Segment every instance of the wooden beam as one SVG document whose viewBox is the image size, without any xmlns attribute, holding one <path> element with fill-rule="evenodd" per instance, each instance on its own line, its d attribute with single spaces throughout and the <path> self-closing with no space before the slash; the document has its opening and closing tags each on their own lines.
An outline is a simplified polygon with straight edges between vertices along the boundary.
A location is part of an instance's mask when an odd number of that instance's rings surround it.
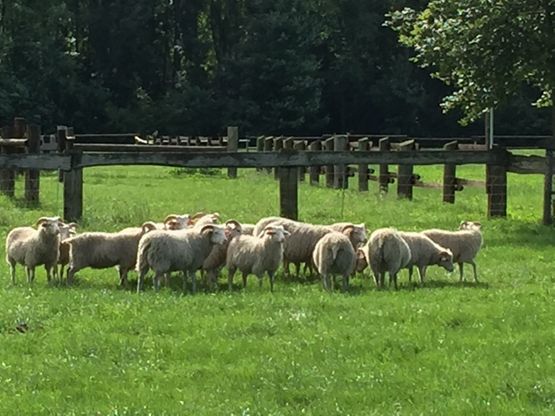
<svg viewBox="0 0 555 416">
<path fill-rule="evenodd" d="M 381 162 L 379 165 L 379 193 L 387 193 L 388 191 L 389 178 L 388 165 L 387 163 Z M 384 155 L 390 151 L 390 141 L 387 137 L 379 140 L 379 152 Z"/>
<path fill-rule="evenodd" d="M 304 140 L 299 140 L 301 141 L 294 141 L 293 149 L 294 149 L 301 152 L 306 150 L 306 145 Z M 299 182 L 304 182 L 305 180 L 306 168 L 304 167 L 299 167 L 298 170 Z"/>
<path fill-rule="evenodd" d="M 269 152 L 273 150 L 274 139 L 271 135 L 270 137 L 266 137 L 264 141 L 264 152 Z M 267 173 L 270 173 L 272 169 L 268 168 L 266 170 Z"/>
<path fill-rule="evenodd" d="M 170 144 L 172 145 L 149 145 L 121 144 L 81 144 L 77 143 L 73 145 L 74 149 L 84 152 L 154 152 L 158 151 L 163 152 L 222 152 L 227 151 L 227 146 L 189 146 Z"/>
<path fill-rule="evenodd" d="M 548 167 L 548 159 L 543 156 L 534 156 L 516 155 L 510 154 L 507 169 L 510 172 L 522 174 L 546 174 Z"/>
<path fill-rule="evenodd" d="M 284 147 L 284 140 L 282 137 L 278 137 L 274 139 L 274 146 L 273 144 L 274 151 L 281 151 Z M 279 178 L 279 167 L 275 167 L 277 168 L 274 168 L 274 177 L 277 181 Z"/>
<path fill-rule="evenodd" d="M 74 168 L 64 173 L 64 191 L 64 219 L 67 221 L 80 221 L 82 217 L 83 207 L 83 172 L 82 168 Z M 79 153 L 74 153 L 71 157 L 73 158 L 72 163 L 74 165 L 79 165 L 79 160 L 81 156 Z"/>
<path fill-rule="evenodd" d="M 263 136 L 261 136 L 256 139 L 256 151 L 259 152 L 263 152 L 264 150 L 265 137 Z M 259 171 L 263 170 L 260 168 L 255 169 L 258 171 Z"/>
<path fill-rule="evenodd" d="M 486 166 L 488 203 L 487 210 L 489 218 L 496 217 L 506 217 L 507 209 L 507 174 L 506 167 L 502 165 L 494 165 L 490 164 Z"/>
<path fill-rule="evenodd" d="M 329 163 L 325 165 L 325 183 L 326 187 L 333 187 L 334 183 L 334 165 Z M 322 148 L 326 151 L 333 151 L 334 145 L 334 138 L 332 137 L 327 139 L 323 142 Z"/>
</svg>

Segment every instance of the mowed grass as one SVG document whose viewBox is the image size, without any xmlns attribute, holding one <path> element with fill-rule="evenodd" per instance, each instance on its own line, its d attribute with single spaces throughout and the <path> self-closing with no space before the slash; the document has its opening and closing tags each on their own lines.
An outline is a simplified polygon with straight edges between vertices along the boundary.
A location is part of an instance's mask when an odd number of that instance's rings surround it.
<svg viewBox="0 0 555 416">
<path fill-rule="evenodd" d="M 345 220 L 365 223 L 370 230 L 387 225 L 410 230 L 437 227 L 454 229 L 463 218 L 482 221 L 485 244 L 477 259 L 481 284 L 459 284 L 457 274 L 431 267 L 425 287 L 408 286 L 406 273 L 400 274 L 401 290 L 376 291 L 368 273 L 353 279 L 350 293 L 324 293 L 318 282 L 286 281 L 280 276 L 272 295 L 266 279 L 261 290 L 253 276 L 246 290 L 236 287 L 232 294 L 225 289 L 225 275 L 220 280 L 222 290 L 215 293 L 182 294 L 177 275 L 171 287 L 155 294 L 148 282 L 144 293 L 118 289 L 117 271 L 84 269 L 73 287 L 48 286 L 42 267 L 32 288 L 25 282 L 23 269 L 18 267 L 18 283 L 12 286 L 6 264 L 0 262 L 0 415 L 40 414 L 165 415 L 183 414 L 286 415 L 311 414 L 412 415 L 555 414 L 555 316 L 553 259 L 555 230 L 539 225 L 541 214 L 542 177 L 509 175 L 509 219 L 487 220 L 485 190 L 471 187 L 457 194 L 456 205 L 442 205 L 440 190 L 415 188 L 413 201 L 398 201 L 394 189 L 384 198 L 377 196 L 375 182 L 367 195 L 351 190 L 344 192 L 302 185 L 299 192 L 301 219 L 321 223 Z M 154 167 L 93 168 L 85 171 L 85 216 L 81 230 L 115 230 L 149 220 L 160 220 L 167 214 L 211 210 L 247 223 L 278 212 L 278 187 L 272 177 L 242 169 L 238 180 L 230 180 L 217 170 L 213 175 L 180 174 L 176 169 Z M 33 223 L 39 216 L 61 214 L 62 190 L 52 173 L 41 178 L 41 207 L 31 209 L 0 196 L 0 230 L 4 236 L 11 227 Z M 484 179 L 483 167 L 459 167 L 458 177 Z M 440 167 L 416 168 L 426 182 L 441 180 Z"/>
</svg>

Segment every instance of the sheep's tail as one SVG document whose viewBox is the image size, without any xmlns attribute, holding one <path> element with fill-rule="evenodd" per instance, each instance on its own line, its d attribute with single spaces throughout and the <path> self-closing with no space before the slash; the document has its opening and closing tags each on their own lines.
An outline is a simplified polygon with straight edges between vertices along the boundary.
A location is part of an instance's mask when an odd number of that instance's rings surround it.
<svg viewBox="0 0 555 416">
<path fill-rule="evenodd" d="M 334 262 L 336 259 L 339 252 L 341 248 L 339 245 L 335 244 L 330 247 L 331 255 L 332 262 Z"/>
<path fill-rule="evenodd" d="M 136 272 L 141 276 L 147 273 L 149 268 L 148 259 L 148 255 L 151 245 L 150 239 L 141 239 L 138 249 L 136 267 Z"/>
<path fill-rule="evenodd" d="M 392 239 L 392 235 L 388 233 L 389 234 L 382 235 L 378 238 L 377 245 L 377 255 L 371 256 L 370 260 L 375 267 L 379 267 L 379 265 L 384 264 L 386 260 L 385 257 L 386 247 Z"/>
</svg>

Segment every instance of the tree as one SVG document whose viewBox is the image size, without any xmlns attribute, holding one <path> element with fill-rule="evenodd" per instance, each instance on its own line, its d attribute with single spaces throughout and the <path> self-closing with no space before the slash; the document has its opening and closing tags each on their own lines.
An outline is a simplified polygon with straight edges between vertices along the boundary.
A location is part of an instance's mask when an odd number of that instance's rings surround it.
<svg viewBox="0 0 555 416">
<path fill-rule="evenodd" d="M 464 111 L 463 124 L 478 118 L 489 108 L 493 108 L 516 94 L 524 83 L 535 87 L 540 93 L 535 106 L 552 106 L 552 128 L 554 137 L 547 149 L 547 168 L 544 191 L 544 224 L 552 223 L 552 200 L 554 164 L 553 153 L 555 146 L 555 0 L 507 0 L 503 1 L 485 0 L 431 0 L 426 8 L 420 12 L 407 8 L 390 14 L 388 24 L 400 33 L 399 42 L 414 49 L 416 53 L 413 60 L 422 67 L 432 67 L 434 76 L 454 87 L 454 92 L 443 99 L 443 106 L 446 111 L 458 106 Z"/>
<path fill-rule="evenodd" d="M 494 107 L 516 94 L 523 84 L 529 84 L 537 88 L 541 93 L 535 104 L 539 106 L 550 105 L 555 85 L 555 0 L 524 1 L 518 0 L 495 1 L 491 0 L 432 0 L 422 12 L 407 8 L 390 14 L 388 25 L 400 33 L 399 39 L 402 44 L 413 48 L 416 54 L 412 60 L 422 67 L 432 67 L 433 76 L 454 87 L 454 92 L 443 99 L 443 106 L 446 111 L 459 106 L 464 112 L 463 123 L 477 119 L 489 108 Z"/>
</svg>

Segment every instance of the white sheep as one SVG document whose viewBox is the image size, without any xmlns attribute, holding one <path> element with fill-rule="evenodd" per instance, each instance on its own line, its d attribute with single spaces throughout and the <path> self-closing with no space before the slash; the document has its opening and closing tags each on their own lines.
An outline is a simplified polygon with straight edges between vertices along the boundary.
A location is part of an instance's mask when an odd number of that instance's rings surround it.
<svg viewBox="0 0 555 416">
<path fill-rule="evenodd" d="M 324 289 L 334 291 L 335 275 L 341 275 L 343 278 L 343 290 L 347 292 L 349 281 L 349 277 L 354 271 L 356 260 L 356 256 L 355 251 L 348 236 L 354 226 L 351 225 L 344 227 L 342 232 L 333 231 L 323 236 L 316 245 L 313 254 L 313 262 L 318 272 L 322 277 L 322 281 Z M 330 288 L 330 276 L 333 276 L 331 283 Z"/>
<path fill-rule="evenodd" d="M 243 287 L 246 287 L 248 274 L 253 274 L 258 277 L 260 287 L 262 284 L 262 280 L 264 273 L 268 273 L 270 281 L 270 289 L 273 291 L 275 273 L 283 259 L 283 245 L 284 241 L 289 234 L 281 225 L 267 225 L 259 236 L 240 235 L 232 239 L 228 247 L 226 265 L 228 272 L 228 287 L 231 292 L 234 274 L 238 268 L 241 271 L 243 279 Z"/>
<path fill-rule="evenodd" d="M 450 250 L 437 244 L 424 234 L 416 232 L 399 232 L 400 235 L 408 245 L 410 250 L 411 258 L 406 267 L 409 271 L 409 281 L 411 281 L 413 269 L 415 265 L 419 271 L 420 281 L 422 285 L 425 278 L 426 268 L 431 265 L 437 265 L 446 269 L 447 271 L 452 272 L 454 268 L 453 263 L 453 256 Z"/>
<path fill-rule="evenodd" d="M 398 231 L 392 228 L 383 228 L 372 231 L 367 243 L 357 251 L 357 271 L 362 272 L 367 265 L 370 265 L 377 288 L 384 287 L 385 275 L 386 271 L 389 275 L 390 282 L 394 282 L 395 289 L 397 289 L 397 275 L 399 271 L 407 266 L 411 258 L 411 254 L 410 249 L 406 241 L 399 235 Z"/>
<path fill-rule="evenodd" d="M 99 232 L 89 232 L 83 233 L 65 240 L 63 244 L 69 245 L 70 260 L 67 275 L 67 282 L 71 284 L 76 273 L 82 269 L 88 267 L 95 269 L 102 269 L 117 266 L 119 270 L 120 286 L 126 286 L 128 272 L 133 269 L 136 263 L 139 240 L 148 232 L 156 229 L 156 225 L 152 222 L 145 222 L 141 228 L 129 228 L 115 233 Z"/>
<path fill-rule="evenodd" d="M 168 231 L 156 230 L 145 235 L 139 242 L 136 270 L 139 275 L 137 283 L 137 290 L 139 294 L 145 275 L 151 267 L 155 271 L 154 284 L 155 289 L 159 288 L 161 278 L 167 273 L 174 271 L 183 271 L 183 287 L 185 291 L 188 274 L 192 281 L 192 293 L 196 292 L 196 271 L 200 268 L 215 244 L 223 244 L 226 240 L 224 228 L 214 224 L 208 224 L 199 229 L 195 227 L 190 229 L 174 231 Z"/>
<path fill-rule="evenodd" d="M 213 246 L 210 253 L 203 262 L 201 273 L 203 273 L 208 283 L 212 288 L 215 286 L 219 272 L 226 263 L 227 251 L 230 241 L 234 238 L 242 234 L 244 234 L 242 224 L 232 219 L 225 222 L 225 232 L 227 240 L 224 244 Z"/>
<path fill-rule="evenodd" d="M 209 214 L 207 214 L 200 212 L 191 217 L 192 227 L 199 229 L 207 225 L 214 224 L 218 224 L 220 221 L 220 214 L 216 212 Z"/>
<path fill-rule="evenodd" d="M 176 230 L 184 229 L 192 225 L 192 220 L 190 214 L 184 214 L 180 215 L 176 214 L 167 215 L 162 224 L 157 224 L 157 229 Z"/>
<path fill-rule="evenodd" d="M 29 283 L 32 283 L 35 277 L 35 267 L 38 265 L 44 265 L 47 273 L 47 281 L 51 281 L 52 273 L 57 264 L 59 255 L 60 233 L 59 225 L 60 221 L 60 217 L 40 217 L 36 224 L 37 228 L 29 227 L 18 227 L 11 230 L 8 234 L 6 240 L 6 261 L 10 264 L 12 283 L 15 284 L 16 278 L 15 271 L 17 263 L 24 265 L 26 270 L 27 279 Z"/>
<path fill-rule="evenodd" d="M 73 222 L 68 224 L 61 222 L 59 223 L 60 230 L 60 245 L 59 252 L 58 267 L 54 269 L 54 273 L 59 279 L 61 281 L 63 280 L 65 267 L 69 264 L 69 244 L 63 244 L 64 240 L 65 240 L 76 235 L 76 230 L 77 224 Z"/>
<path fill-rule="evenodd" d="M 460 281 L 463 281 L 463 267 L 464 263 L 468 263 L 472 265 L 473 269 L 475 282 L 478 282 L 476 265 L 474 260 L 482 245 L 482 234 L 480 229 L 481 225 L 480 222 L 462 221 L 458 231 L 449 231 L 437 229 L 432 229 L 421 232 L 438 244 L 451 250 L 453 257 L 453 262 L 458 263 L 460 275 Z"/>
</svg>

